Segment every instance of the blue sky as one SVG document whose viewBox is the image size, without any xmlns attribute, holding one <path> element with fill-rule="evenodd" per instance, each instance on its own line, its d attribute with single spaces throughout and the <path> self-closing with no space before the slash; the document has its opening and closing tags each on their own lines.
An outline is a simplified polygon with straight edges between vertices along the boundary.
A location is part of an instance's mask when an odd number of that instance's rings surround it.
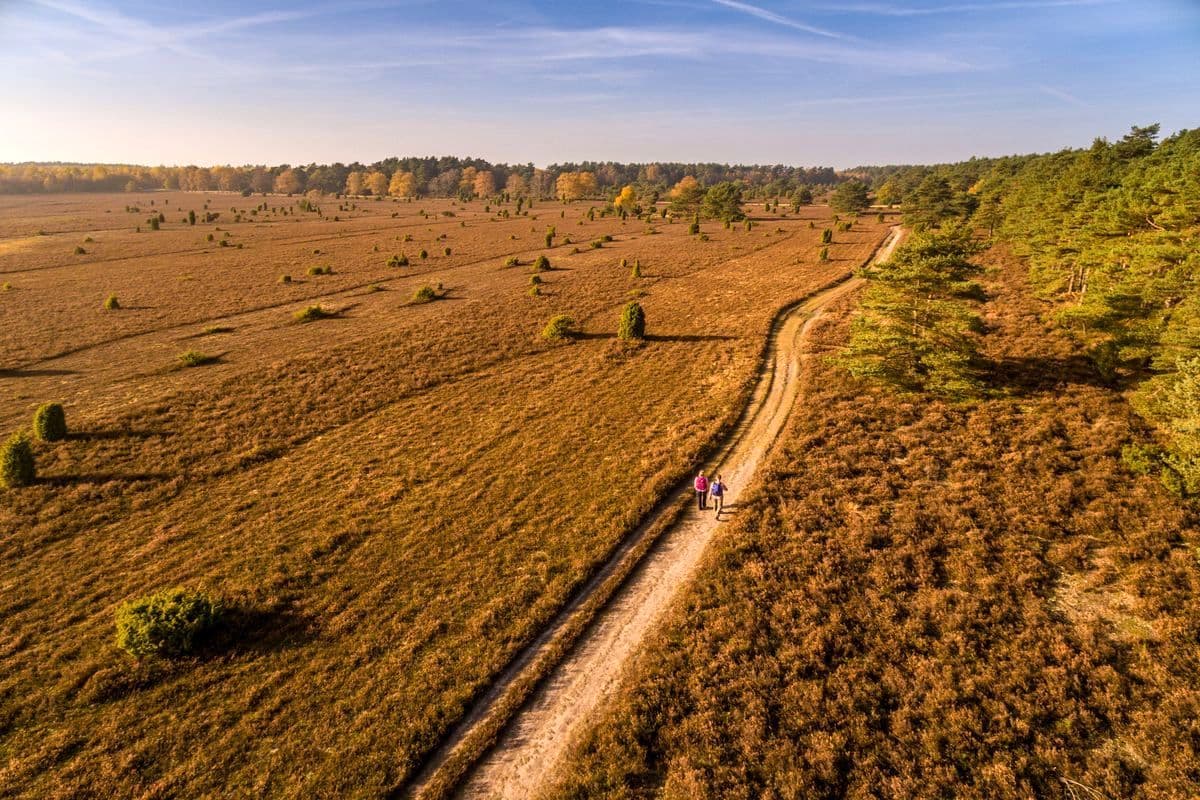
<svg viewBox="0 0 1200 800">
<path fill-rule="evenodd" d="M 72 0 L 0 0 L 0 160 L 60 160 L 187 164 L 375 161 L 390 155 L 451 154 L 541 165 L 571 160 L 704 161 L 833 165 L 928 162 L 1087 145 L 1096 134 L 1117 138 L 1132 125 L 1162 122 L 1165 132 L 1200 125 L 1200 0 L 609 0 L 575 3 L 525 0 L 259 3 Z"/>
</svg>

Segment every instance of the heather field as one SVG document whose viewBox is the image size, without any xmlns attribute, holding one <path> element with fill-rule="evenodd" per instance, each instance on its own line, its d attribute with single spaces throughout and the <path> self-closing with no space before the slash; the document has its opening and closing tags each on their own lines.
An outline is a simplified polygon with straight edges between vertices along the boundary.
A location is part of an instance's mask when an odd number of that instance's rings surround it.
<svg viewBox="0 0 1200 800">
<path fill-rule="evenodd" d="M 0 497 L 0 797 L 381 796 L 398 786 L 487 684 L 659 499 L 694 467 L 741 410 L 777 309 L 847 274 L 867 259 L 895 221 L 865 214 L 833 237 L 828 260 L 820 260 L 822 229 L 834 227 L 831 210 L 813 205 L 785 213 L 746 206 L 753 225 L 704 222 L 695 236 L 687 223 L 591 215 L 591 204 L 538 201 L 531 210 L 481 201 L 324 199 L 319 212 L 302 210 L 296 198 L 215 193 L 137 192 L 0 198 L 0 421 L 8 431 L 25 427 L 39 403 L 63 402 L 72 434 L 65 441 L 36 443 L 37 484 Z M 114 611 L 124 601 L 175 584 L 197 587 L 225 599 L 228 624 L 194 656 L 136 660 L 115 646 Z M 645 307 L 648 337 L 641 345 L 616 341 L 617 315 L 632 296 Z M 572 315 L 581 332 L 572 342 L 548 343 L 538 333 L 555 314 Z M 547 256 L 539 296 L 530 296 L 532 263 Z M 300 323 L 294 314 L 316 304 L 329 316 Z M 412 302 L 421 286 L 433 287 L 433 302 Z"/>
<path fill-rule="evenodd" d="M 1200 692 L 1196 684 L 1200 607 L 1200 530 L 1194 513 L 1153 476 L 1136 477 L 1122 460 L 1122 448 L 1147 436 L 1145 424 L 1066 332 L 1045 320 L 1045 304 L 1033 298 L 1025 265 L 1002 244 L 981 255 L 987 386 L 969 404 L 867 384 L 851 377 L 827 356 L 844 353 L 860 297 L 849 297 L 814 330 L 802 393 L 782 444 L 668 620 L 630 667 L 621 690 L 564 764 L 548 797 L 697 798 L 1190 798 L 1200 795 Z"/>
</svg>

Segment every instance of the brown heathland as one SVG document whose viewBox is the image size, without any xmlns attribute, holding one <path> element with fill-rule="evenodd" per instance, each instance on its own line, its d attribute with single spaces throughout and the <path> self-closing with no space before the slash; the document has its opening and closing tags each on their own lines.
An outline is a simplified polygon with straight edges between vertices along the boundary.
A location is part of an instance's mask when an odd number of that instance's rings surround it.
<svg viewBox="0 0 1200 800">
<path fill-rule="evenodd" d="M 872 217 L 835 236 L 831 263 L 817 262 L 828 209 L 762 218 L 751 232 L 705 223 L 708 242 L 687 234 L 687 224 L 586 217 L 587 204 L 538 203 L 528 216 L 499 219 L 481 203 L 341 201 L 325 199 L 322 220 L 283 197 L 165 194 L 0 199 L 0 314 L 0 424 L 16 430 L 42 401 L 63 401 L 74 434 L 64 442 L 36 445 L 40 483 L 0 498 L 0 795 L 157 797 L 263 793 L 275 796 L 374 796 L 396 787 L 485 685 L 735 417 L 749 385 L 769 322 L 776 309 L 860 264 L 888 231 Z M 113 610 L 121 601 L 176 583 L 205 587 L 235 604 L 231 626 L 197 658 L 136 664 L 113 644 Z M 639 348 L 613 340 L 618 314 L 632 292 L 640 293 L 652 338 Z M 584 334 L 571 345 L 544 343 L 537 332 L 559 312 L 578 320 Z M 526 265 L 543 252 L 552 260 L 539 297 L 528 297 L 528 266 L 505 267 L 511 255 Z M 445 297 L 419 306 L 408 302 L 416 288 L 441 283 Z M 292 314 L 318 303 L 336 316 L 299 325 Z M 207 203 L 221 218 L 192 226 L 180 220 Z M 191 349 L 217 360 L 181 369 L 178 356 Z M 620 259 L 639 260 L 644 278 L 634 280 Z M 558 229 L 554 248 L 541 247 L 549 225 Z M 167 220 L 154 232 L 145 221 L 161 210 Z M 406 254 L 410 267 L 387 266 L 392 254 Z M 332 275 L 308 275 L 309 267 L 327 265 Z M 111 293 L 123 308 L 102 308 Z"/>
<path fill-rule="evenodd" d="M 782 449 L 715 547 L 703 572 L 627 677 L 627 684 L 565 766 L 553 797 L 820 798 L 1010 798 L 1043 797 L 1178 798 L 1200 796 L 1200 689 L 1195 682 L 1200 622 L 1200 536 L 1195 520 L 1153 479 L 1135 477 L 1121 466 L 1120 451 L 1140 425 L 1119 392 L 1107 387 L 1065 334 L 1041 323 L 1020 262 L 997 250 L 988 253 L 987 353 L 993 360 L 994 396 L 959 407 L 926 397 L 900 397 L 857 383 L 830 364 L 814 365 Z M 811 340 L 817 353 L 835 352 L 846 341 L 850 302 Z"/>
</svg>

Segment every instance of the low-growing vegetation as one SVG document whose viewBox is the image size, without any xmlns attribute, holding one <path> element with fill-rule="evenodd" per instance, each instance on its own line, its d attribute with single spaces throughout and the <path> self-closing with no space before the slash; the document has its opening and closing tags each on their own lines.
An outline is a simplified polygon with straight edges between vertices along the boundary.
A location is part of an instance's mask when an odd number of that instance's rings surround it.
<svg viewBox="0 0 1200 800">
<path fill-rule="evenodd" d="M 201 592 L 180 587 L 161 591 L 123 604 L 116 611 L 116 644 L 135 658 L 157 657 L 172 658 L 192 654 L 206 635 L 212 632 L 220 622 L 222 608 L 220 602 Z"/>
<path fill-rule="evenodd" d="M 67 437 L 68 430 L 64 408 L 60 403 L 47 403 L 42 405 L 36 410 L 33 420 L 33 429 L 35 437 L 41 441 L 52 442 L 63 440 Z"/>
<path fill-rule="evenodd" d="M 301 323 L 311 322 L 336 316 L 336 312 L 327 309 L 320 305 L 311 305 L 294 313 L 293 316 L 294 321 Z"/>
<path fill-rule="evenodd" d="M 18 488 L 31 485 L 36 477 L 36 468 L 33 450 L 28 437 L 20 433 L 9 436 L 0 449 L 0 484 L 6 488 Z"/>
<path fill-rule="evenodd" d="M 542 338 L 553 341 L 560 341 L 572 338 L 576 334 L 575 321 L 571 316 L 563 314 L 553 316 L 548 322 L 542 330 Z"/>
</svg>

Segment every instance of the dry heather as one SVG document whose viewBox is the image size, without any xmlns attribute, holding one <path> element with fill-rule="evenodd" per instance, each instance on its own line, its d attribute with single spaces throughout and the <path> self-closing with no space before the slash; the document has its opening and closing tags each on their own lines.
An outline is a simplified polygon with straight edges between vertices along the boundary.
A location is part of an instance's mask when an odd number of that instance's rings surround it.
<svg viewBox="0 0 1200 800">
<path fill-rule="evenodd" d="M 1179 798 L 1200 796 L 1196 646 L 1200 632 L 1200 530 L 1156 482 L 1124 471 L 1119 454 L 1138 423 L 1119 393 L 1103 385 L 1063 335 L 1041 324 L 1018 262 L 993 251 L 993 299 L 986 306 L 997 396 L 967 407 L 868 389 L 816 360 L 786 443 L 672 618 L 635 665 L 624 689 L 571 757 L 553 797 L 826 798 L 1045 797 Z M 819 354 L 845 342 L 848 305 L 826 323 L 812 344 Z"/>
<path fill-rule="evenodd" d="M 175 194 L 154 195 L 168 210 L 161 231 L 132 231 L 149 209 L 146 196 L 0 200 L 0 272 L 17 287 L 0 301 L 4 374 L 0 421 L 15 430 L 42 401 L 64 401 L 73 432 L 65 442 L 37 445 L 39 485 L 0 498 L 0 796 L 60 797 L 258 795 L 289 797 L 382 795 L 398 784 L 487 683 L 736 415 L 774 310 L 859 264 L 887 232 L 873 217 L 838 239 L 831 264 L 815 260 L 826 208 L 775 218 L 751 233 L 708 225 L 710 242 L 686 235 L 687 225 L 586 218 L 587 206 L 540 202 L 528 216 L 494 222 L 482 204 L 364 202 L 337 223 L 301 213 L 227 225 L 228 207 L 283 206 L 289 199 Z M 197 656 L 173 662 L 134 662 L 114 644 L 113 613 L 121 602 L 173 584 L 200 587 L 226 599 L 233 611 L 224 631 Z M 503 265 L 512 254 L 529 264 L 541 252 L 547 225 L 580 242 L 611 234 L 604 248 L 571 255 L 571 245 L 555 246 L 540 298 L 526 297 L 528 271 Z M 649 338 L 640 348 L 614 341 L 619 312 L 635 289 L 641 291 Z M 557 312 L 573 315 L 583 332 L 571 345 L 545 343 L 537 332 Z M 192 348 L 221 355 L 202 369 L 172 369 L 179 352 Z M 222 220 L 193 228 L 177 220 L 207 202 Z M 338 316 L 297 326 L 291 313 L 318 303 Z M 439 302 L 410 306 L 412 290 L 427 283 L 446 287 Z M 245 248 L 216 247 L 205 238 L 214 226 L 228 228 Z M 386 265 L 393 252 L 439 254 L 400 269 Z M 278 282 L 327 263 L 334 274 Z M 633 280 L 619 259 L 639 259 L 645 277 Z M 124 309 L 105 313 L 99 303 L 111 291 Z M 87 235 L 95 239 L 82 257 L 67 246 Z"/>
</svg>

